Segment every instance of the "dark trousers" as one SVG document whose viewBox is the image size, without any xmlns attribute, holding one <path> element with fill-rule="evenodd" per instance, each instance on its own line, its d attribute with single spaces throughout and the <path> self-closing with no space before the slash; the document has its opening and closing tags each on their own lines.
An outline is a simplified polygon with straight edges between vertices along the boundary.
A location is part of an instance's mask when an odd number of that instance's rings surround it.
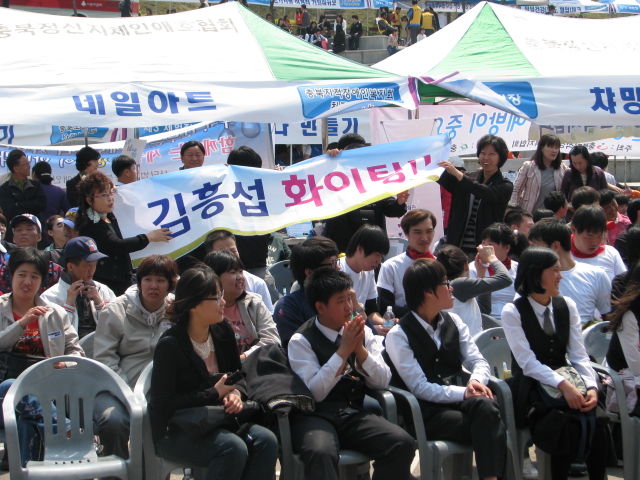
<svg viewBox="0 0 640 480">
<path fill-rule="evenodd" d="M 597 424 L 595 429 L 590 448 L 589 453 L 586 458 L 586 462 L 588 473 L 589 480 L 602 480 L 606 478 L 606 467 L 609 451 L 608 431 L 605 424 Z M 569 422 L 570 453 L 567 455 L 551 455 L 551 472 L 552 480 L 564 480 L 568 479 L 570 466 L 575 459 L 578 452 L 580 439 L 582 434 L 582 430 L 578 422 Z"/>
<path fill-rule="evenodd" d="M 360 35 L 351 35 L 349 39 L 349 49 L 351 50 L 355 50 L 359 49 L 359 45 Z"/>
<path fill-rule="evenodd" d="M 476 459 L 479 479 L 492 476 L 503 477 L 506 459 L 506 429 L 500 417 L 499 410 L 496 402 L 485 397 L 473 397 L 454 404 L 433 404 L 421 403 L 427 438 L 431 440 L 446 440 L 472 444 Z"/>
<path fill-rule="evenodd" d="M 367 413 L 359 413 L 339 418 L 337 414 L 333 422 L 318 416 L 301 414 L 291 418 L 292 441 L 294 448 L 303 460 L 306 480 L 338 480 L 339 476 L 338 465 L 340 448 L 358 451 L 375 460 L 373 480 L 409 480 L 411 463 L 414 456 L 414 439 L 401 428 L 376 415 Z"/>
</svg>

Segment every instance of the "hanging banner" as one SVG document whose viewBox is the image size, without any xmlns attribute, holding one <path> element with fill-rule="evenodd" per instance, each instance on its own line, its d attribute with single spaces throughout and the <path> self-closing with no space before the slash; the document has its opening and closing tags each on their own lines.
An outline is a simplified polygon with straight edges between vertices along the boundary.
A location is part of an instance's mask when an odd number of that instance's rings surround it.
<svg viewBox="0 0 640 480">
<path fill-rule="evenodd" d="M 143 151 L 140 163 L 140 178 L 146 178 L 178 170 L 182 165 L 180 158 L 180 149 L 183 144 L 192 140 L 200 141 L 205 148 L 205 158 L 204 165 L 226 164 L 228 155 L 232 150 L 244 145 L 251 147 L 262 157 L 264 168 L 272 168 L 274 164 L 269 128 L 257 123 L 227 122 L 211 122 L 197 125 L 166 133 L 145 137 L 147 144 Z M 0 144 L 0 168 L 6 169 L 6 159 L 9 152 L 14 149 L 19 148 L 24 151 L 32 166 L 38 161 L 46 161 L 51 165 L 54 184 L 64 188 L 67 180 L 78 174 L 75 166 L 76 152 L 84 145 L 65 147 L 22 147 Z M 90 145 L 101 153 L 99 164 L 100 171 L 115 180 L 111 170 L 111 161 L 122 153 L 125 141 Z"/>
<path fill-rule="evenodd" d="M 297 164 L 282 171 L 238 167 L 218 166 L 176 172 L 151 178 L 117 188 L 115 212 L 120 221 L 123 236 L 128 237 L 159 228 L 170 228 L 174 237 L 169 243 L 153 243 L 143 250 L 131 254 L 133 260 L 139 260 L 151 254 L 166 254 L 176 258 L 192 250 L 201 244 L 208 232 L 216 228 L 222 228 L 244 235 L 268 233 L 292 224 L 336 216 L 431 180 L 437 180 L 442 170 L 436 164 L 449 157 L 450 141 L 447 136 L 434 136 L 345 151 L 335 158 L 324 156 Z"/>
<path fill-rule="evenodd" d="M 322 144 L 322 120 L 311 120 L 311 121 L 300 123 L 275 123 L 275 130 L 274 143 L 279 144 Z M 341 136 L 348 133 L 354 133 L 359 134 L 369 141 L 370 133 L 369 110 L 363 110 L 334 117 L 327 117 L 327 126 L 329 143 L 338 141 Z M 404 110 L 406 117 L 406 110 Z"/>
</svg>

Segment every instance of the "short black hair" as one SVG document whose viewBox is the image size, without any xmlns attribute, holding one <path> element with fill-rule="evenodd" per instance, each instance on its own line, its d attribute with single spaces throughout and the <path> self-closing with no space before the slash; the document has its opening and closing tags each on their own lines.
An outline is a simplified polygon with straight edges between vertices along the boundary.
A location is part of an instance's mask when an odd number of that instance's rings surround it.
<svg viewBox="0 0 640 480">
<path fill-rule="evenodd" d="M 356 133 L 349 133 L 342 135 L 338 142 L 338 149 L 343 150 L 349 145 L 356 143 L 360 144 L 365 145 L 366 143 L 365 139 L 360 135 Z"/>
<path fill-rule="evenodd" d="M 487 240 L 487 239 L 496 244 L 513 247 L 516 242 L 514 233 L 509 226 L 503 223 L 496 222 L 487 227 L 481 234 L 481 240 Z"/>
<path fill-rule="evenodd" d="M 27 156 L 24 151 L 17 149 L 13 149 L 15 150 L 10 151 L 7 157 L 6 162 L 8 168 L 11 173 L 13 173 L 13 169 L 17 166 L 22 158 Z"/>
<path fill-rule="evenodd" d="M 87 146 L 80 149 L 76 152 L 76 168 L 79 172 L 83 172 L 87 167 L 90 161 L 97 160 L 101 158 L 101 153 L 89 146 Z"/>
<path fill-rule="evenodd" d="M 25 263 L 29 263 L 33 265 L 41 276 L 41 285 L 47 275 L 49 264 L 46 258 L 45 253 L 32 247 L 21 247 L 13 250 L 9 258 L 8 265 L 10 273 L 13 276 L 18 268 Z"/>
<path fill-rule="evenodd" d="M 608 156 L 602 152 L 595 152 L 591 154 L 591 158 L 593 165 L 599 167 L 603 170 L 605 170 L 608 166 Z"/>
<path fill-rule="evenodd" d="M 551 217 L 549 218 L 545 218 L 534 224 L 529 234 L 529 240 L 540 240 L 550 247 L 553 242 L 558 241 L 562 249 L 568 252 L 571 250 L 571 229 L 564 221 L 555 217 Z"/>
<path fill-rule="evenodd" d="M 231 232 L 227 230 L 215 230 L 208 233 L 203 243 L 206 252 L 208 253 L 212 251 L 214 243 L 220 240 L 223 240 L 227 238 L 231 238 L 235 241 L 235 235 Z"/>
<path fill-rule="evenodd" d="M 504 140 L 500 137 L 493 135 L 487 134 L 482 137 L 478 140 L 476 156 L 479 157 L 481 152 L 485 147 L 490 145 L 494 147 L 499 156 L 498 168 L 500 168 L 507 162 L 509 150 Z"/>
<path fill-rule="evenodd" d="M 202 302 L 204 298 L 217 295 L 222 290 L 220 280 L 211 268 L 201 263 L 199 263 L 183 272 L 178 281 L 175 291 L 175 298 L 169 305 L 165 311 L 165 315 L 170 322 L 177 324 L 188 324 L 190 310 L 194 308 Z"/>
<path fill-rule="evenodd" d="M 638 198 L 630 201 L 628 205 L 627 211 L 627 215 L 630 220 L 632 223 L 636 223 L 636 222 L 638 218 L 638 213 L 640 210 L 640 198 Z"/>
<path fill-rule="evenodd" d="M 407 306 L 413 311 L 417 311 L 424 301 L 424 293 L 430 293 L 435 294 L 439 283 L 443 282 L 447 275 L 445 268 L 440 262 L 432 259 L 416 259 L 408 268 L 405 272 L 403 279 L 403 285 Z"/>
<path fill-rule="evenodd" d="M 300 244 L 295 246 L 291 250 L 291 254 L 289 267 L 296 281 L 298 281 L 299 285 L 303 285 L 306 278 L 305 270 L 308 269 L 314 270 L 320 267 L 323 261 L 328 257 L 337 256 L 340 252 L 335 242 L 328 238 L 321 236 L 314 236 L 309 238 Z"/>
<path fill-rule="evenodd" d="M 611 203 L 615 200 L 615 193 L 614 191 L 607 188 L 608 189 L 603 189 L 599 191 L 600 199 L 599 203 L 601 207 L 602 206 L 608 205 Z"/>
<path fill-rule="evenodd" d="M 453 245 L 445 244 L 435 252 L 435 256 L 438 262 L 440 262 L 445 268 L 447 277 L 450 281 L 459 277 L 463 274 L 468 263 L 467 256 L 460 248 Z"/>
<path fill-rule="evenodd" d="M 354 15 L 356 14 L 352 15 L 352 19 L 354 19 L 359 20 L 359 19 L 358 15 Z"/>
<path fill-rule="evenodd" d="M 219 276 L 233 270 L 244 270 L 244 266 L 241 260 L 231 252 L 224 250 L 209 252 L 204 258 L 203 262 L 208 266 Z"/>
<path fill-rule="evenodd" d="M 640 225 L 632 225 L 627 231 L 627 239 L 628 251 L 627 264 L 630 271 L 640 258 Z"/>
<path fill-rule="evenodd" d="M 629 197 L 626 196 L 626 195 L 618 193 L 619 194 L 615 194 L 615 199 L 618 205 L 618 206 L 627 205 L 629 204 Z"/>
<path fill-rule="evenodd" d="M 364 224 L 352 236 L 345 252 L 347 257 L 352 257 L 356 252 L 358 246 L 362 247 L 365 256 L 371 255 L 373 253 L 379 253 L 384 256 L 389 253 L 390 245 L 389 239 L 386 232 L 380 227 L 376 225 Z"/>
<path fill-rule="evenodd" d="M 543 247 L 530 247 L 522 253 L 520 257 L 515 282 L 515 288 L 518 294 L 525 298 L 533 293 L 544 294 L 545 290 L 542 286 L 541 281 L 542 273 L 547 269 L 552 267 L 559 262 L 559 258 L 557 254 L 549 248 Z"/>
<path fill-rule="evenodd" d="M 349 275 L 344 272 L 339 271 L 331 267 L 322 267 L 314 270 L 306 279 L 304 283 L 304 292 L 309 305 L 314 312 L 317 313 L 316 302 L 320 302 L 327 305 L 332 296 L 336 294 L 341 293 L 352 288 L 353 283 Z"/>
<path fill-rule="evenodd" d="M 259 154 L 255 150 L 250 147 L 246 146 L 242 146 L 238 148 L 231 151 L 229 155 L 227 160 L 227 164 L 232 165 L 249 167 L 258 168 L 262 168 L 262 160 Z"/>
<path fill-rule="evenodd" d="M 116 177 L 120 177 L 124 171 L 131 168 L 131 167 L 136 165 L 136 160 L 129 156 L 125 155 L 120 155 L 112 160 L 112 172 Z"/>
<path fill-rule="evenodd" d="M 555 213 L 551 210 L 545 208 L 543 209 L 536 209 L 533 214 L 533 219 L 534 223 L 536 223 L 545 218 L 554 217 Z"/>
<path fill-rule="evenodd" d="M 177 261 L 169 257 L 154 254 L 144 258 L 136 271 L 136 277 L 138 288 L 141 291 L 142 278 L 152 275 L 166 278 L 168 282 L 168 289 L 171 293 L 175 288 L 179 277 Z"/>
<path fill-rule="evenodd" d="M 579 208 L 584 205 L 590 205 L 600 202 L 600 193 L 591 187 L 587 186 L 583 186 L 575 190 L 572 195 L 571 199 L 571 203 L 575 212 Z"/>
<path fill-rule="evenodd" d="M 544 201 L 544 208 L 551 210 L 554 214 L 558 212 L 558 210 L 564 207 L 567 201 L 566 197 L 564 193 L 560 191 L 551 191 L 545 196 Z"/>
<path fill-rule="evenodd" d="M 525 217 L 533 218 L 531 213 L 527 211 L 520 208 L 515 208 L 510 210 L 505 214 L 504 219 L 504 223 L 510 227 L 512 225 L 520 225 L 524 218 Z"/>
<path fill-rule="evenodd" d="M 603 233 L 606 231 L 606 218 L 603 209 L 598 205 L 584 205 L 578 209 L 572 219 L 571 227 L 575 227 L 577 233 L 581 233 L 586 232 L 594 234 Z"/>
<path fill-rule="evenodd" d="M 204 145 L 200 142 L 195 140 L 191 140 L 183 144 L 180 150 L 180 156 L 183 156 L 185 152 L 188 148 L 194 147 L 194 146 L 199 148 L 200 149 L 202 153 L 206 155 L 206 153 Z"/>
<path fill-rule="evenodd" d="M 431 219 L 432 224 L 432 228 L 436 229 L 437 221 L 435 215 L 431 212 L 427 210 L 423 209 L 413 209 L 406 213 L 402 218 L 400 222 L 400 226 L 407 237 L 411 228 L 427 219 Z"/>
</svg>

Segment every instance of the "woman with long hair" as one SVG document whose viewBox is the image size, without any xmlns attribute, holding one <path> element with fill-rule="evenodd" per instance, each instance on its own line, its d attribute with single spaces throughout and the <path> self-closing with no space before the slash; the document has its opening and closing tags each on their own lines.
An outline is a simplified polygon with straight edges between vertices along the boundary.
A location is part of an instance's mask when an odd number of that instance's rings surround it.
<svg viewBox="0 0 640 480">
<path fill-rule="evenodd" d="M 233 384 L 227 384 L 227 372 L 241 371 L 242 367 L 233 329 L 223 317 L 225 302 L 220 280 L 210 268 L 204 265 L 199 265 L 183 273 L 176 286 L 175 298 L 167 311 L 168 319 L 175 325 L 165 333 L 156 346 L 149 401 L 149 410 L 153 439 L 158 455 L 171 460 L 207 469 L 205 480 L 223 479 L 228 480 L 270 479 L 274 474 L 278 448 L 275 434 L 263 427 L 249 423 L 249 434 L 254 440 L 249 446 L 236 433 L 241 425 L 227 428 L 216 428 L 194 439 L 181 430 L 170 426 L 170 420 L 178 410 L 202 406 L 223 406 L 228 414 L 240 414 L 246 396 L 246 384 L 243 378 Z"/>
<path fill-rule="evenodd" d="M 603 171 L 594 167 L 592 159 L 587 148 L 581 145 L 577 145 L 570 151 L 570 169 L 565 172 L 560 188 L 560 191 L 564 193 L 570 203 L 574 190 L 584 186 L 589 186 L 593 188 L 597 191 L 608 188 L 608 184 Z M 571 220 L 573 214 L 570 210 L 567 215 L 567 221 Z"/>
<path fill-rule="evenodd" d="M 549 192 L 559 190 L 567 167 L 562 162 L 562 157 L 560 151 L 560 139 L 554 135 L 543 135 L 538 142 L 537 149 L 530 161 L 526 161 L 520 169 L 516 178 L 511 199 L 509 203 L 522 208 L 530 213 L 544 207 L 544 199 Z"/>
</svg>

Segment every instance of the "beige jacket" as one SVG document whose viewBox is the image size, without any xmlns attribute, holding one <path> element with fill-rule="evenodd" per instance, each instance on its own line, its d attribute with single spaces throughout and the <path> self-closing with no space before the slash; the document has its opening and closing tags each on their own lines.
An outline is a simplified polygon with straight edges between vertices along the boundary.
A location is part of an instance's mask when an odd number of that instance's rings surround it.
<svg viewBox="0 0 640 480">
<path fill-rule="evenodd" d="M 509 203 L 518 206 L 531 213 L 532 213 L 539 196 L 541 183 L 541 171 L 533 160 L 524 162 L 519 171 L 515 181 L 512 195 Z M 555 189 L 559 191 L 565 171 L 569 168 L 562 162 L 560 168 L 553 171 L 554 177 Z"/>
<path fill-rule="evenodd" d="M 43 316 L 39 317 L 38 322 L 45 355 L 47 358 L 65 355 L 85 356 L 84 352 L 78 343 L 78 334 L 69 321 L 69 317 L 64 309 L 58 305 L 47 303 L 37 296 L 35 300 L 36 305 L 48 307 L 49 311 Z M 0 351 L 10 351 L 22 336 L 25 330 L 19 323 L 14 320 L 12 309 L 11 293 L 0 296 Z"/>
<path fill-rule="evenodd" d="M 259 295 L 247 292 L 244 298 L 238 301 L 238 309 L 244 324 L 252 337 L 252 346 L 246 350 L 239 352 L 249 355 L 263 345 L 272 344 L 282 344 L 280 339 L 276 326 L 270 313 Z"/>
</svg>

